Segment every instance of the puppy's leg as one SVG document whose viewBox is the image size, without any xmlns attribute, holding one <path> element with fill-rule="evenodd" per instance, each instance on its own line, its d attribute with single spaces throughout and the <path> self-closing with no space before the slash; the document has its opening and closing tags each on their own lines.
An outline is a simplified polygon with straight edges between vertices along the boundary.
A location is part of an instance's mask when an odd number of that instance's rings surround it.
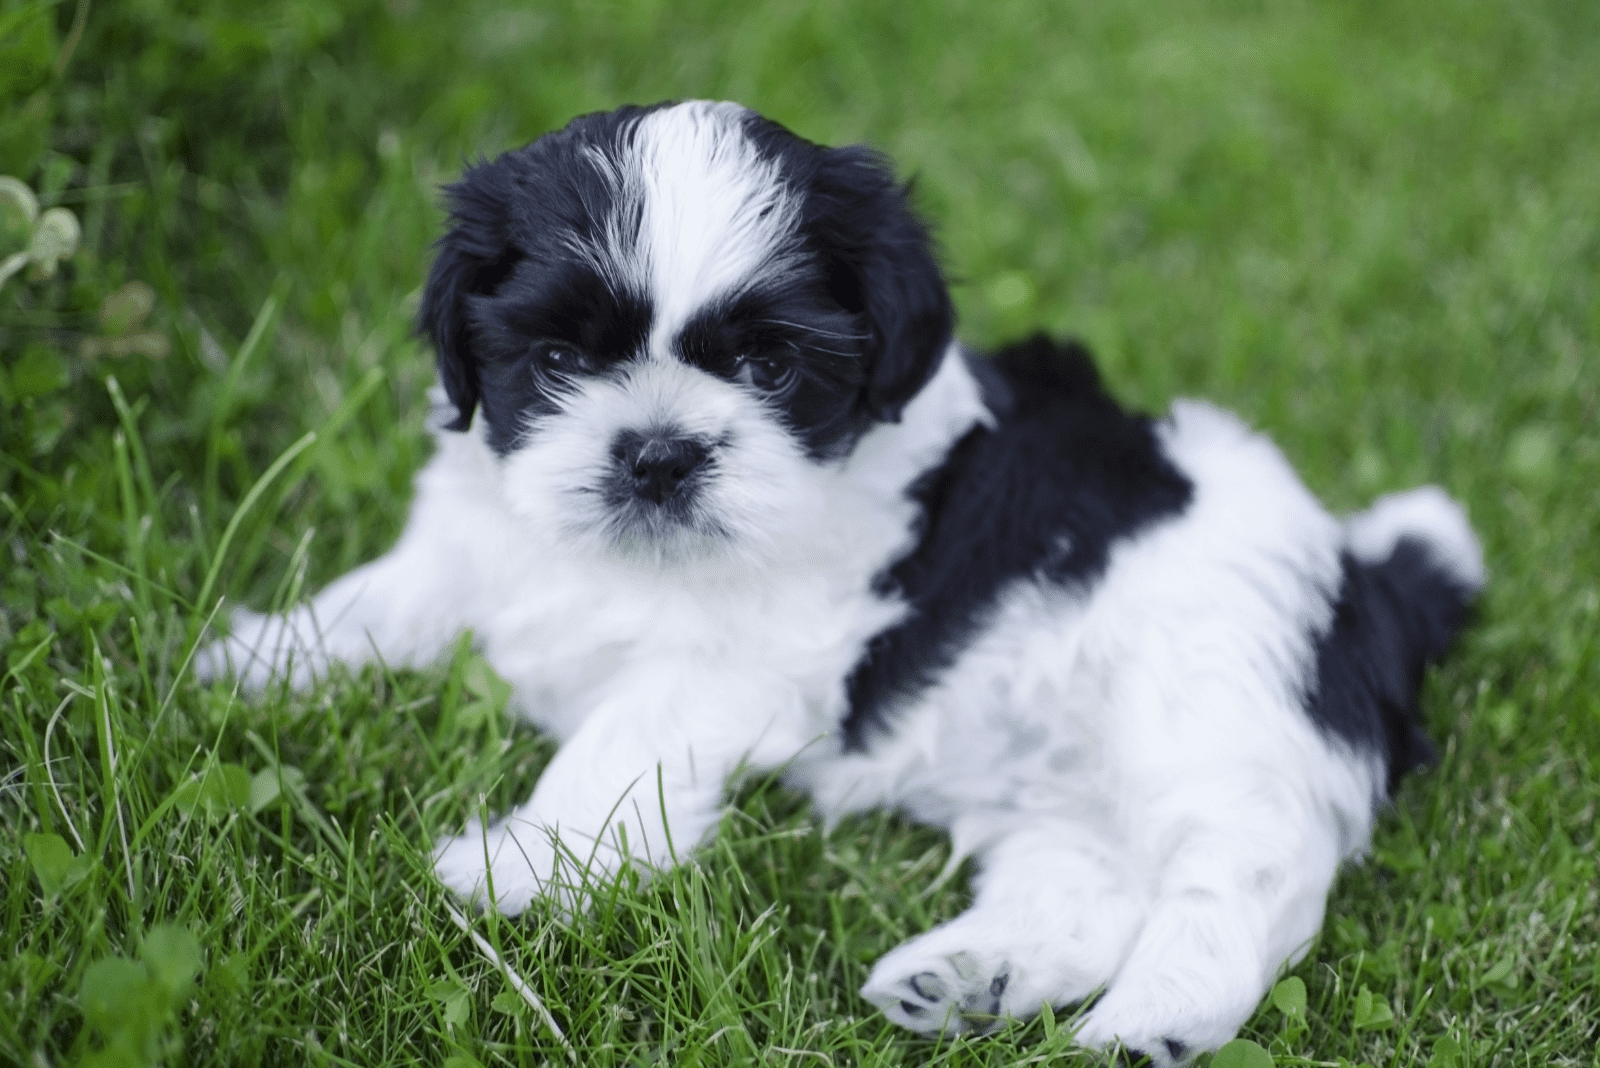
<svg viewBox="0 0 1600 1068">
<path fill-rule="evenodd" d="M 1197 793 L 1180 821 L 1176 807 L 1166 828 L 1187 827 L 1167 839 L 1175 843 L 1146 922 L 1106 995 L 1088 1013 L 1076 1039 L 1085 1046 L 1109 1046 L 1115 1041 L 1163 1066 L 1180 1064 L 1231 1039 L 1252 1013 L 1281 967 L 1301 957 L 1319 928 L 1342 848 L 1335 817 L 1285 795 L 1271 805 L 1267 773 L 1256 773 L 1263 790 L 1255 798 L 1242 798 L 1227 784 L 1214 784 L 1208 796 Z M 1217 802 L 1232 793 L 1234 803 Z"/>
<path fill-rule="evenodd" d="M 473 623 L 475 605 L 494 579 L 485 571 L 515 558 L 506 533 L 507 520 L 487 503 L 492 498 L 463 467 L 462 453 L 471 443 L 441 441 L 441 450 L 418 477 L 416 498 L 401 538 L 389 553 L 339 578 L 307 603 L 275 616 L 240 609 L 232 612 L 229 637 L 204 646 L 196 655 L 195 670 L 202 682 L 235 673 L 246 691 L 258 691 L 274 678 L 285 679 L 294 689 L 304 689 L 334 661 L 356 667 L 378 659 L 397 667 L 423 666 L 439 656 L 460 631 Z"/>
<path fill-rule="evenodd" d="M 923 1033 L 987 1030 L 1005 1016 L 1030 1017 L 1046 1004 L 1057 1006 L 1082 1000 L 1112 979 L 1144 916 L 1148 893 L 1130 879 L 1103 837 L 1071 823 L 1044 821 L 1012 833 L 985 852 L 972 906 L 959 917 L 899 947 L 878 961 L 861 993 L 895 1023 Z"/>
<path fill-rule="evenodd" d="M 385 626 L 396 614 L 387 610 L 393 602 L 404 599 L 408 581 L 419 569 L 392 554 L 349 573 L 325 588 L 310 602 L 280 615 L 265 615 L 239 608 L 230 615 L 229 637 L 205 646 L 196 656 L 196 675 L 205 682 L 232 672 L 247 692 L 258 692 L 274 678 L 285 679 L 294 690 L 305 689 L 335 661 L 356 667 L 379 657 L 400 667 L 428 657 L 416 655 L 419 634 Z"/>
<path fill-rule="evenodd" d="M 724 783 L 734 772 L 775 767 L 794 755 L 807 739 L 796 737 L 791 708 L 774 708 L 773 694 L 757 681 L 737 679 L 723 667 L 657 664 L 643 674 L 646 686 L 623 685 L 587 715 L 544 772 L 530 800 L 486 828 L 474 822 L 463 835 L 441 842 L 434 856 L 437 875 L 446 886 L 468 900 L 515 915 L 537 898 L 548 898 L 567 911 L 582 909 L 589 885 L 601 884 L 629 860 L 651 868 L 666 868 L 704 839 L 721 817 Z"/>
</svg>

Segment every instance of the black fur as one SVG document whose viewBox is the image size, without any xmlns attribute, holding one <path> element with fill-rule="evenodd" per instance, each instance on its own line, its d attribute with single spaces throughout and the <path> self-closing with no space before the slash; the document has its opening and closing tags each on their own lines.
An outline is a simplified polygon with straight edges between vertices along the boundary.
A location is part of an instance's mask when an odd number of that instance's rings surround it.
<svg viewBox="0 0 1600 1068">
<path fill-rule="evenodd" d="M 1104 571 L 1113 542 L 1183 511 L 1192 496 L 1192 484 L 1163 456 L 1148 417 L 1125 412 L 1104 392 L 1089 353 L 1075 342 L 1062 346 L 1037 337 L 998 352 L 979 377 L 990 377 L 985 396 L 1008 403 L 995 429 L 975 427 L 954 446 L 942 465 L 922 477 L 911 491 L 923 509 L 917 546 L 879 578 L 880 591 L 901 596 L 911 609 L 902 623 L 873 637 L 847 681 L 849 709 L 842 725 L 847 745 L 861 749 L 898 704 L 914 696 L 950 664 L 979 630 L 1005 585 L 1026 575 L 1061 584 L 1092 581 Z"/>
<path fill-rule="evenodd" d="M 1441 658 L 1469 617 L 1472 595 L 1431 559 L 1427 545 L 1413 537 L 1401 537 L 1388 560 L 1372 566 L 1344 556 L 1342 584 L 1332 626 L 1317 640 L 1314 688 L 1305 696 L 1306 712 L 1320 729 L 1360 751 L 1379 753 L 1385 762 L 1391 794 L 1405 773 L 1432 762 L 1437 752 L 1420 724 L 1419 695 L 1425 667 Z"/>
</svg>

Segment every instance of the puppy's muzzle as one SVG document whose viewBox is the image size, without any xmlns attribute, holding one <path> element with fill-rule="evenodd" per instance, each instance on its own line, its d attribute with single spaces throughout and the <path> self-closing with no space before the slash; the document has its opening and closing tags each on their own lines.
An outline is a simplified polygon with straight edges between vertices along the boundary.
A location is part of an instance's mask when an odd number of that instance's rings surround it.
<svg viewBox="0 0 1600 1068">
<path fill-rule="evenodd" d="M 671 433 L 644 433 L 625 431 L 618 435 L 613 445 L 612 454 L 636 497 L 659 505 L 675 498 L 705 464 L 711 451 L 706 444 L 694 438 Z"/>
</svg>

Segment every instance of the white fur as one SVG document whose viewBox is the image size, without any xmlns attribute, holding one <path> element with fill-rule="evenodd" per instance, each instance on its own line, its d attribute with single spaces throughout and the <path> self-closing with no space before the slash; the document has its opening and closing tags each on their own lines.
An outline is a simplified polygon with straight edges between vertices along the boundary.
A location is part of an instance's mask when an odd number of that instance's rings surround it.
<svg viewBox="0 0 1600 1068">
<path fill-rule="evenodd" d="M 601 248 L 573 247 L 608 277 L 625 280 L 632 288 L 651 296 L 654 312 L 649 351 L 656 360 L 670 360 L 670 343 L 691 315 L 716 300 L 732 297 L 755 280 L 771 281 L 781 276 L 796 252 L 793 237 L 799 208 L 772 161 L 761 159 L 740 131 L 748 109 L 728 102 L 692 101 L 649 113 L 638 124 L 620 161 L 595 150 L 589 158 L 613 185 L 618 203 L 605 228 Z"/>
<path fill-rule="evenodd" d="M 1086 1016 L 1078 1042 L 1139 1048 L 1164 1065 L 1223 1044 L 1248 1017 L 1278 970 L 1302 955 L 1317 930 L 1338 861 L 1366 848 L 1384 769 L 1319 734 L 1301 709 L 1316 634 L 1328 627 L 1343 551 L 1378 561 L 1404 533 L 1421 533 L 1468 586 L 1482 583 L 1482 558 L 1458 508 L 1436 489 L 1391 497 L 1341 526 L 1310 496 L 1272 445 L 1214 407 L 1180 402 L 1159 429 L 1160 446 L 1196 488 L 1188 510 L 1115 547 L 1105 575 L 1083 588 L 1016 581 L 960 658 L 863 754 L 842 749 L 843 682 L 869 637 L 902 617 L 903 605 L 870 593 L 872 577 L 909 547 L 917 514 L 905 490 L 977 422 L 992 420 L 955 347 L 898 423 L 877 426 L 840 462 L 809 461 L 751 392 L 672 359 L 666 339 L 697 307 L 784 268 L 794 208 L 780 182 L 736 135 L 738 110 L 693 103 L 647 116 L 615 178 L 644 209 L 638 234 L 616 225 L 594 256 L 649 290 L 659 312 L 648 355 L 623 374 L 581 382 L 501 461 L 478 434 L 441 434 L 398 545 L 281 618 L 236 612 L 231 636 L 200 653 L 203 679 L 231 670 L 252 690 L 279 676 L 303 688 L 334 662 L 423 666 L 470 626 L 492 665 L 514 685 L 516 711 L 562 743 L 531 798 L 496 822 L 440 843 L 434 858 L 440 880 L 466 898 L 516 913 L 538 898 L 580 909 L 584 879 L 605 879 L 625 863 L 667 866 L 715 828 L 728 780 L 742 771 L 783 768 L 825 819 L 884 805 L 950 831 L 958 853 L 981 861 L 971 909 L 882 958 L 862 992 L 894 1021 L 920 1031 L 960 1031 L 1109 990 Z M 614 528 L 595 493 L 617 430 L 658 425 L 726 442 L 689 527 L 650 538 Z"/>
</svg>

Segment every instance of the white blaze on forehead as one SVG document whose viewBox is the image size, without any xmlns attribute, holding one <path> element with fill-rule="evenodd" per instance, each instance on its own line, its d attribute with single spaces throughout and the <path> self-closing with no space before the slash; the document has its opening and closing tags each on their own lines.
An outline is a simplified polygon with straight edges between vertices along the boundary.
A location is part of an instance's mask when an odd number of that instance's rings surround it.
<svg viewBox="0 0 1600 1068">
<path fill-rule="evenodd" d="M 641 120 L 626 154 L 618 163 L 625 196 L 640 213 L 637 243 L 632 253 L 654 311 L 650 343 L 651 354 L 665 355 L 669 343 L 691 316 L 713 299 L 735 294 L 760 276 L 771 277 L 794 252 L 793 239 L 798 213 L 797 199 L 787 188 L 775 162 L 762 158 L 742 132 L 747 110 L 736 104 L 695 101 L 652 112 Z"/>
</svg>

